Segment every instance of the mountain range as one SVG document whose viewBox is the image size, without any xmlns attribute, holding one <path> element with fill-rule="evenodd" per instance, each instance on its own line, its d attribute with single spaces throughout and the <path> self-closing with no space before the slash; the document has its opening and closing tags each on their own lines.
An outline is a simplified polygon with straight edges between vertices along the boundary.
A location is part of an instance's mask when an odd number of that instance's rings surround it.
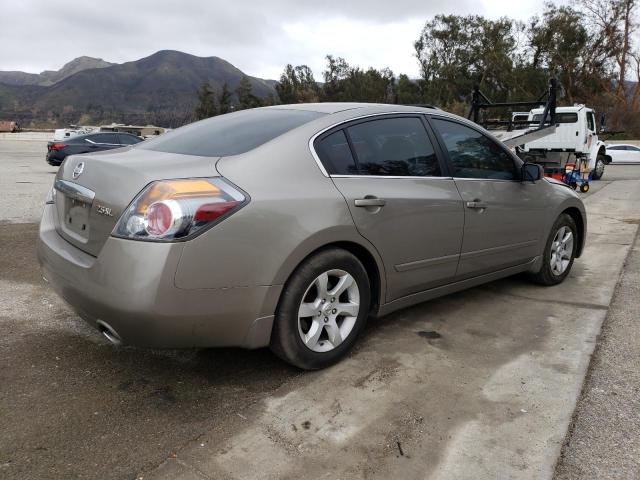
<svg viewBox="0 0 640 480">
<path fill-rule="evenodd" d="M 63 127 L 70 123 L 91 124 L 117 122 L 143 124 L 151 123 L 169 127 L 177 126 L 191 120 L 197 101 L 197 90 L 207 81 L 215 91 L 220 91 L 225 82 L 231 91 L 236 89 L 245 73 L 230 63 L 218 57 L 199 57 L 177 51 L 163 50 L 141 59 L 120 64 L 113 64 L 97 58 L 85 57 L 76 58 L 57 71 L 46 71 L 39 74 L 20 72 L 0 72 L 0 120 L 16 120 L 24 127 L 35 126 Z M 248 76 L 255 96 L 262 98 L 276 95 L 273 81 Z"/>
<path fill-rule="evenodd" d="M 81 56 L 65 64 L 60 70 L 54 71 L 48 70 L 44 71 L 39 74 L 28 73 L 19 71 L 0 71 L 0 83 L 12 85 L 36 85 L 47 86 L 52 85 L 74 74 L 83 70 L 108 67 L 115 64 L 107 62 L 102 59 L 85 56 Z"/>
</svg>

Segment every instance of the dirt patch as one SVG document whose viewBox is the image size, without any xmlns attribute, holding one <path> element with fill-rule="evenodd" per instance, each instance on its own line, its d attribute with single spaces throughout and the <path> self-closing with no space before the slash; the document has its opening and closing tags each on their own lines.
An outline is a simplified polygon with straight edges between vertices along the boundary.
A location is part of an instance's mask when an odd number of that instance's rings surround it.
<svg viewBox="0 0 640 480">
<path fill-rule="evenodd" d="M 0 223 L 0 244 L 2 247 L 0 250 L 0 279 L 23 283 L 40 284 L 44 283 L 42 277 L 40 270 L 37 265 L 36 256 L 36 243 L 38 232 L 38 224 L 20 224 Z"/>
</svg>

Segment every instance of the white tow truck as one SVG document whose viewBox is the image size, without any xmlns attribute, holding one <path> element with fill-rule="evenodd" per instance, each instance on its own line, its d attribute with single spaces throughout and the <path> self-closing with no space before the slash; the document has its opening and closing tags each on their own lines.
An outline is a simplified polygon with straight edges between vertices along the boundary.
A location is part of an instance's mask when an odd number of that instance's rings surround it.
<svg viewBox="0 0 640 480">
<path fill-rule="evenodd" d="M 603 176 L 606 165 L 611 162 L 611 156 L 607 155 L 605 144 L 598 137 L 594 110 L 583 105 L 576 105 L 568 107 L 556 107 L 557 82 L 551 78 L 548 91 L 535 101 L 502 102 L 492 103 L 476 86 L 473 93 L 469 118 L 488 129 L 499 139 L 525 161 L 540 164 L 545 168 L 545 175 L 554 177 L 583 192 L 589 191 L 589 180 L 598 180 Z M 488 111 L 493 109 L 500 111 L 508 110 L 512 112 L 507 121 L 488 117 Z M 513 107 L 530 107 L 528 111 L 512 111 Z"/>
<path fill-rule="evenodd" d="M 557 107 L 555 113 L 555 121 L 556 127 L 554 132 L 524 144 L 519 149 L 519 154 L 524 160 L 551 166 L 556 165 L 563 167 L 568 163 L 576 164 L 584 161 L 594 180 L 598 180 L 604 175 L 605 165 L 611 162 L 611 158 L 606 152 L 606 145 L 598 138 L 594 110 L 583 105 L 576 105 L 571 107 Z M 542 119 L 544 108 L 537 108 L 530 111 L 528 121 L 532 124 L 538 124 Z"/>
</svg>

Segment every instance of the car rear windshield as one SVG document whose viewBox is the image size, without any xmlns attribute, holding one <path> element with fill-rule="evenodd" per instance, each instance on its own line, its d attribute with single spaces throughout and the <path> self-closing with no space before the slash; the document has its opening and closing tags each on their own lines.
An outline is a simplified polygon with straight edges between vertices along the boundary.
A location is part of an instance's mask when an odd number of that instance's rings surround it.
<svg viewBox="0 0 640 480">
<path fill-rule="evenodd" d="M 284 109 L 251 109 L 218 116 L 203 120 L 186 126 L 160 136 L 156 139 L 139 144 L 138 148 L 163 152 L 212 157 L 238 155 L 251 150 L 299 126 L 325 115 L 324 113 L 312 111 Z"/>
</svg>

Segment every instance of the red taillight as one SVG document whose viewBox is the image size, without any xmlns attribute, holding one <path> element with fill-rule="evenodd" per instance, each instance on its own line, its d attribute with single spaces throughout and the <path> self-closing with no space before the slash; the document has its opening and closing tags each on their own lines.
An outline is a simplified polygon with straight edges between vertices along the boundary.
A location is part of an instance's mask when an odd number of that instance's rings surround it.
<svg viewBox="0 0 640 480">
<path fill-rule="evenodd" d="M 209 222 L 217 219 L 238 205 L 241 202 L 233 201 L 228 202 L 221 202 L 205 204 L 200 206 L 195 213 L 194 218 L 194 222 Z"/>
<path fill-rule="evenodd" d="M 135 239 L 161 241 L 171 241 L 193 237 L 199 232 L 217 223 L 241 208 L 248 200 L 243 193 L 221 178 L 200 178 L 165 180 L 157 181 L 150 184 L 137 196 L 120 219 L 114 230 L 114 236 Z"/>
<path fill-rule="evenodd" d="M 163 202 L 156 202 L 149 207 L 147 211 L 146 218 L 147 223 L 146 228 L 150 235 L 157 236 L 162 236 L 169 230 L 173 222 L 173 216 L 170 206 Z"/>
<path fill-rule="evenodd" d="M 51 150 L 60 150 L 65 148 L 66 146 L 65 144 L 53 143 L 55 144 L 48 145 L 48 149 Z"/>
</svg>

